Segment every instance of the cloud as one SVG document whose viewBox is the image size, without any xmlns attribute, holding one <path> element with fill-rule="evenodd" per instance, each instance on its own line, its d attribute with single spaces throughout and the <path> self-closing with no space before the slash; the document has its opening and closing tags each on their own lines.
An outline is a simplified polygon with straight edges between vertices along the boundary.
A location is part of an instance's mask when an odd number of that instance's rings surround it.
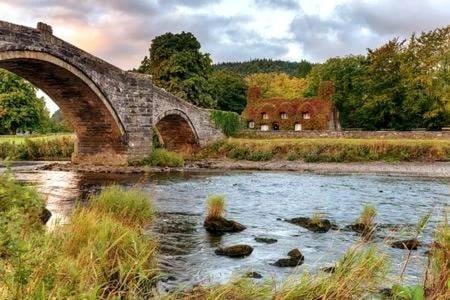
<svg viewBox="0 0 450 300">
<path fill-rule="evenodd" d="M 303 51 L 309 59 L 322 61 L 329 57 L 365 53 L 367 48 L 376 48 L 394 37 L 407 38 L 411 33 L 431 30 L 435 28 L 448 25 L 450 18 L 450 11 L 443 1 L 430 1 L 410 0 L 407 4 L 401 1 L 390 1 L 386 0 L 374 1 L 362 1 L 352 0 L 336 6 L 331 15 L 325 18 L 317 14 L 308 14 L 301 12 L 293 20 L 290 27 L 296 42 L 300 44 Z"/>
<path fill-rule="evenodd" d="M 0 12 L 0 19 L 33 26 L 38 21 L 43 21 L 52 25 L 55 33 L 64 39 L 120 67 L 127 69 L 137 66 L 148 51 L 151 40 L 158 35 L 170 32 L 190 31 L 197 37 L 202 45 L 202 50 L 210 53 L 215 62 L 247 60 L 253 58 L 267 58 L 299 60 L 303 58 L 320 61 L 332 56 L 364 53 L 367 48 L 373 48 L 396 36 L 405 37 L 411 33 L 446 25 L 450 19 L 450 12 L 444 0 L 410 0 L 406 5 L 403 1 L 373 0 L 324 0 L 317 2 L 300 0 L 127 0 L 0 0 Z"/>
</svg>

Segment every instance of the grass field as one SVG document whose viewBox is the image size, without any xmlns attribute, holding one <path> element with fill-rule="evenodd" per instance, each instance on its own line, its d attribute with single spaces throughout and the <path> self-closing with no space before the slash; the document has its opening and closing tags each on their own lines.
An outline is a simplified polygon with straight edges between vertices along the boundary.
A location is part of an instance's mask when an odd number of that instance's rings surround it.
<svg viewBox="0 0 450 300">
<path fill-rule="evenodd" d="M 56 139 L 64 137 L 69 137 L 67 138 L 75 137 L 75 135 L 71 133 L 61 133 L 59 134 L 39 135 L 24 136 L 4 135 L 0 135 L 0 143 L 2 143 L 7 142 L 20 144 L 25 143 L 26 139 L 35 141 L 46 140 Z"/>
</svg>

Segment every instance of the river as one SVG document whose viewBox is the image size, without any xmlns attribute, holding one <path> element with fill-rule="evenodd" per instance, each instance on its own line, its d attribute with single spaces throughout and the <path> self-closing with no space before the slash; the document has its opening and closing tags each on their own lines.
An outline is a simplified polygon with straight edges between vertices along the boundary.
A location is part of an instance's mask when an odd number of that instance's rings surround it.
<svg viewBox="0 0 450 300">
<path fill-rule="evenodd" d="M 321 175 L 310 173 L 250 171 L 205 171 L 151 174 L 144 177 L 139 175 L 83 173 L 60 171 L 34 171 L 25 169 L 14 173 L 19 180 L 36 186 L 47 198 L 48 207 L 53 214 L 53 219 L 64 219 L 78 201 L 85 201 L 88 195 L 99 191 L 103 186 L 114 183 L 129 187 L 137 185 L 150 194 L 158 211 L 158 217 L 149 232 L 160 239 L 161 248 L 159 261 L 162 271 L 171 276 L 167 282 L 161 282 L 161 287 L 166 288 L 189 286 L 193 284 L 221 282 L 252 270 L 262 274 L 263 278 L 279 280 L 306 270 L 315 272 L 320 268 L 333 265 L 344 252 L 360 238 L 355 234 L 347 231 L 330 231 L 326 233 L 314 233 L 285 221 L 283 219 L 310 215 L 319 211 L 342 227 L 353 222 L 358 216 L 364 203 L 374 203 L 378 209 L 377 222 L 388 227 L 379 232 L 373 241 L 380 249 L 388 253 L 391 259 L 391 276 L 398 277 L 407 251 L 389 247 L 385 241 L 386 235 L 396 238 L 411 237 L 415 225 L 421 216 L 432 211 L 433 216 L 420 240 L 426 244 L 431 242 L 433 230 L 443 210 L 449 203 L 449 187 L 450 179 L 388 176 L 384 175 Z M 248 226 L 245 231 L 220 237 L 210 237 L 202 227 L 205 209 L 205 199 L 212 194 L 224 194 L 227 201 L 227 217 Z M 426 262 L 425 250 L 429 247 L 425 246 L 414 252 L 406 273 L 406 282 L 411 283 L 420 282 Z M 213 253 L 218 246 L 227 246 L 242 243 L 255 247 L 250 257 L 239 259 L 226 258 Z M 299 248 L 305 257 L 305 263 L 296 269 L 272 267 L 271 263 L 287 254 L 293 248 Z M 272 244 L 265 244 L 254 241 L 257 236 L 276 238 L 279 242 Z M 402 225 L 402 231 L 389 230 L 389 224 Z"/>
</svg>

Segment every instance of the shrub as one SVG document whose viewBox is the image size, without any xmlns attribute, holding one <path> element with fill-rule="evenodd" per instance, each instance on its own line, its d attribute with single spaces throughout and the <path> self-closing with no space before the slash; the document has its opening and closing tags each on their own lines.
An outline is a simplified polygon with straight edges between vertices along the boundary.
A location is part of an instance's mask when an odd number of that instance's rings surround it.
<svg viewBox="0 0 450 300">
<path fill-rule="evenodd" d="M 268 161 L 272 159 L 274 155 L 273 154 L 272 152 L 268 151 L 260 150 L 262 151 L 257 151 L 253 152 L 248 155 L 247 159 L 251 161 Z"/>
<path fill-rule="evenodd" d="M 126 190 L 125 188 L 118 186 L 111 186 L 104 189 L 100 194 L 92 196 L 89 201 L 89 207 L 101 214 L 110 214 L 115 217 L 120 221 L 126 224 L 136 224 L 142 226 L 150 222 L 155 214 L 150 200 L 144 192 L 135 188 Z"/>
<path fill-rule="evenodd" d="M 184 166 L 184 161 L 183 156 L 179 154 L 174 152 L 171 152 L 165 149 L 154 149 L 148 158 L 144 160 L 144 164 L 147 164 L 152 166 L 167 167 L 180 167 Z"/>
<path fill-rule="evenodd" d="M 207 214 L 206 218 L 209 219 L 221 217 L 223 217 L 225 209 L 225 197 L 220 195 L 213 195 L 208 197 L 207 202 Z"/>
<path fill-rule="evenodd" d="M 75 138 L 72 136 L 50 136 L 26 138 L 22 143 L 19 138 L 10 140 L 2 141 L 0 138 L 0 159 L 4 159 L 8 158 L 16 160 L 66 160 L 70 158 L 74 150 L 74 146 Z"/>
<path fill-rule="evenodd" d="M 238 114 L 233 112 L 221 111 L 217 110 L 213 110 L 212 112 L 211 110 L 211 118 L 215 125 L 227 136 L 231 136 L 238 132 L 238 131 L 240 127 L 240 119 Z"/>
</svg>

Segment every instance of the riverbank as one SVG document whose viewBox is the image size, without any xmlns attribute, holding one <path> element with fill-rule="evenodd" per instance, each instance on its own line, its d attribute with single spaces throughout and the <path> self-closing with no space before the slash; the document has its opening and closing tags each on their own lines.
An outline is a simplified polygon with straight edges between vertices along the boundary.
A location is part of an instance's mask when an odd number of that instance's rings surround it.
<svg viewBox="0 0 450 300">
<path fill-rule="evenodd" d="M 18 171 L 23 170 L 42 170 L 65 171 L 87 172 L 94 173 L 115 173 L 122 174 L 145 173 L 197 171 L 214 170 L 246 170 L 279 171 L 308 172 L 319 174 L 374 174 L 396 176 L 405 176 L 443 178 L 450 178 L 450 162 L 399 162 L 395 163 L 377 162 L 337 163 L 311 163 L 296 161 L 277 160 L 265 162 L 243 161 L 237 161 L 229 159 L 206 159 L 204 160 L 187 162 L 184 167 L 173 167 L 127 166 L 104 166 L 76 165 L 69 162 L 18 162 L 12 163 L 13 169 Z"/>
</svg>

